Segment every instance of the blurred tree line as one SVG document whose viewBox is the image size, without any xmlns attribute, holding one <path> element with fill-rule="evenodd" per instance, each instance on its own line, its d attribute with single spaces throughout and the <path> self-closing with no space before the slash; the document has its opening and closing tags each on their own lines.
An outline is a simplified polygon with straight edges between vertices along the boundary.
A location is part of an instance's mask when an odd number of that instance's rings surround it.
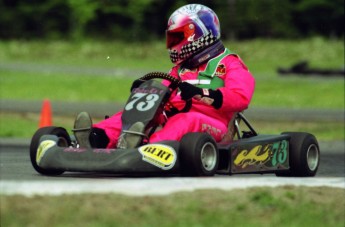
<svg viewBox="0 0 345 227">
<path fill-rule="evenodd" d="M 0 39 L 76 39 L 91 38 L 145 41 L 164 37 L 167 20 L 174 10 L 183 5 L 196 2 L 187 0 L 51 0 L 1 0 L 0 5 Z M 216 12 L 221 22 L 222 34 L 225 39 L 249 39 L 258 37 L 269 38 L 302 38 L 312 36 L 319 36 L 344 38 L 344 0 L 203 0 L 197 2 L 209 6 Z"/>
</svg>

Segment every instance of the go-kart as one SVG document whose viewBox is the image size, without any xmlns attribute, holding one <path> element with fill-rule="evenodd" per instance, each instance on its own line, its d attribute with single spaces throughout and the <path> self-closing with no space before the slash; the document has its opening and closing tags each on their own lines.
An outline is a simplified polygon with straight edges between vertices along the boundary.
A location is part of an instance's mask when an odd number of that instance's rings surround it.
<svg viewBox="0 0 345 227">
<path fill-rule="evenodd" d="M 171 93 L 178 88 L 179 80 L 165 73 L 153 72 L 139 78 L 144 82 L 138 87 L 133 89 L 123 111 L 122 118 L 122 135 L 136 135 L 142 137 L 139 145 L 133 148 L 124 147 L 113 149 L 79 147 L 77 142 L 64 128 L 52 126 L 38 129 L 32 138 L 30 146 L 30 157 L 32 165 L 37 172 L 44 175 L 59 175 L 65 172 L 97 172 L 119 174 L 156 174 L 164 176 L 176 175 L 189 176 L 212 176 L 216 174 L 229 175 L 247 173 L 274 173 L 278 176 L 315 176 L 319 165 L 320 152 L 317 140 L 312 134 L 301 132 L 285 132 L 279 135 L 259 135 L 246 118 L 243 113 L 237 113 L 230 122 L 228 132 L 222 141 L 218 143 L 207 133 L 187 133 L 180 141 L 168 140 L 157 143 L 147 143 L 148 139 L 152 133 L 159 129 L 157 118 L 163 115 Z M 143 133 L 130 130 L 132 125 L 138 122 L 143 122 L 145 129 Z M 188 111 L 192 101 L 188 101 L 183 109 L 178 111 L 184 112 Z M 163 86 L 161 79 L 171 81 L 170 86 Z M 244 125 L 246 132 L 239 129 Z"/>
</svg>

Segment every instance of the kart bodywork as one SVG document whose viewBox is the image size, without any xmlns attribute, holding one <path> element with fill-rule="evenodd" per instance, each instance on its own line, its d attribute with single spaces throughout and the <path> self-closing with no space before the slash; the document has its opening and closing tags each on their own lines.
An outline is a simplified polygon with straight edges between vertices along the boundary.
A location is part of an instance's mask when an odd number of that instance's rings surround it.
<svg viewBox="0 0 345 227">
<path fill-rule="evenodd" d="M 208 133 L 188 133 L 179 141 L 169 140 L 151 144 L 144 141 L 158 128 L 156 118 L 164 112 L 164 107 L 171 94 L 177 87 L 179 81 L 163 73 L 150 73 L 141 78 L 144 82 L 137 88 L 133 90 L 124 108 L 122 119 L 122 133 L 137 134 L 143 137 L 141 143 L 135 148 L 108 149 L 98 148 L 83 148 L 79 146 L 64 128 L 52 126 L 38 129 L 31 140 L 30 153 L 31 162 L 36 171 L 45 175 L 60 175 L 66 171 L 77 172 L 96 172 L 122 174 L 150 174 L 196 176 L 212 176 L 216 174 L 224 174 L 228 175 L 244 173 L 274 173 L 278 176 L 315 176 L 319 165 L 320 153 L 317 140 L 312 134 L 300 132 L 288 132 L 277 135 L 259 135 L 242 113 L 237 113 L 229 124 L 229 131 L 224 140 L 217 144 Z M 129 130 L 131 125 L 139 121 L 143 122 L 145 126 L 145 133 L 140 133 Z M 171 86 L 167 87 L 154 80 L 158 78 L 171 80 Z M 240 124 L 245 126 L 247 131 L 240 131 Z M 183 111 L 188 111 L 190 103 L 189 101 Z"/>
</svg>

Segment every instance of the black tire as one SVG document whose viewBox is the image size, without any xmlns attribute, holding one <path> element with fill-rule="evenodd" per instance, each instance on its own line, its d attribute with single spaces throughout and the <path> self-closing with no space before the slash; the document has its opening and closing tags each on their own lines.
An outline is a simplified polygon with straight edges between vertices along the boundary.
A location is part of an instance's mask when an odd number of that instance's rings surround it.
<svg viewBox="0 0 345 227">
<path fill-rule="evenodd" d="M 209 134 L 205 133 L 188 133 L 181 139 L 181 143 L 179 155 L 179 159 L 181 164 L 181 174 L 184 176 L 213 176 L 216 172 L 218 167 L 219 159 L 219 152 L 216 144 L 213 138 Z"/>
<path fill-rule="evenodd" d="M 54 135 L 58 137 L 59 138 L 58 142 L 58 146 L 63 147 L 67 147 L 71 145 L 71 140 L 68 133 L 64 128 L 51 126 L 49 127 L 44 127 L 37 130 L 32 138 L 30 146 L 30 158 L 32 165 L 37 172 L 44 175 L 61 175 L 64 171 L 65 170 L 51 169 L 45 169 L 38 166 L 36 160 L 37 149 L 38 149 L 40 138 L 44 135 Z"/>
<path fill-rule="evenodd" d="M 308 133 L 300 132 L 283 132 L 282 134 L 290 135 L 291 138 L 289 144 L 289 161 L 290 167 L 289 171 L 279 172 L 276 173 L 277 176 L 289 176 L 310 177 L 315 176 L 319 166 L 320 158 L 320 151 L 319 147 L 318 142 L 314 135 Z"/>
</svg>

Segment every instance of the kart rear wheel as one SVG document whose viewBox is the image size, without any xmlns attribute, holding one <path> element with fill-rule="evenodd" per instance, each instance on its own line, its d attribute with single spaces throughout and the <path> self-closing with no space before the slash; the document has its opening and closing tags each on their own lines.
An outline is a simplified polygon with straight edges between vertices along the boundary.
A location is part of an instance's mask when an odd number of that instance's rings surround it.
<svg viewBox="0 0 345 227">
<path fill-rule="evenodd" d="M 291 136 L 289 147 L 289 159 L 290 167 L 289 171 L 283 172 L 277 172 L 276 175 L 279 176 L 297 176 L 308 177 L 315 176 L 319 166 L 320 158 L 320 153 L 319 146 L 317 140 L 314 135 L 308 133 L 298 132 L 284 132 L 281 134 L 286 134 Z"/>
<path fill-rule="evenodd" d="M 205 133 L 188 133 L 182 138 L 181 143 L 179 155 L 181 166 L 181 174 L 184 176 L 212 176 L 215 174 L 218 167 L 219 159 L 219 154 L 217 146 L 213 138 L 209 134 Z"/>
<path fill-rule="evenodd" d="M 38 166 L 36 159 L 37 152 L 40 142 L 40 138 L 44 135 L 54 135 L 58 137 L 58 143 L 57 145 L 61 147 L 67 147 L 71 145 L 71 140 L 68 133 L 64 128 L 60 127 L 57 127 L 51 126 L 49 127 L 44 127 L 37 130 L 32 138 L 30 146 L 30 158 L 32 165 L 37 172 L 42 174 L 45 175 L 61 175 L 64 171 L 65 170 L 51 169 L 45 169 Z"/>
</svg>

